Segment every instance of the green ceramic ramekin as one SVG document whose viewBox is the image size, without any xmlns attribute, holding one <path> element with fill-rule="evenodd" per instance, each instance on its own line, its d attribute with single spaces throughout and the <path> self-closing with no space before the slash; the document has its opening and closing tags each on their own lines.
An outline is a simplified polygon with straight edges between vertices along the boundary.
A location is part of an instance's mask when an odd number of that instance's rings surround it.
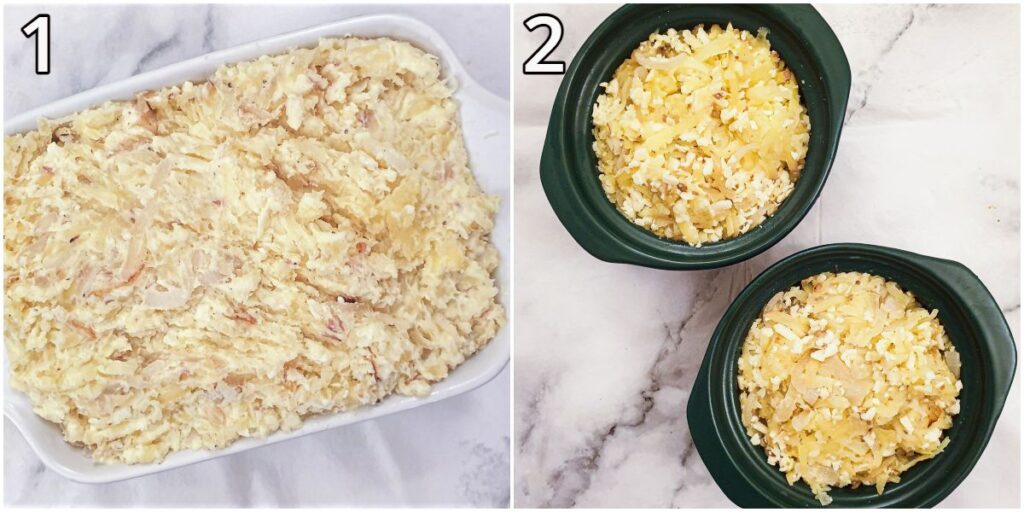
<svg viewBox="0 0 1024 512">
<path fill-rule="evenodd" d="M 672 5 L 628 5 L 617 10 L 594 31 L 578 51 L 562 81 L 552 109 L 540 167 L 543 188 L 557 216 L 580 245 L 598 259 L 668 269 L 694 269 L 720 267 L 750 258 L 776 244 L 801 221 L 820 193 L 834 159 L 850 90 L 851 73 L 846 55 L 834 33 L 817 11 L 808 5 Z M 599 84 L 609 79 L 614 71 L 649 34 L 671 28 L 688 29 L 700 24 L 730 24 L 754 32 L 765 26 L 772 48 L 777 50 L 799 80 L 801 93 L 811 121 L 811 134 L 806 164 L 791 196 L 782 204 L 777 213 L 755 229 L 733 239 L 696 247 L 658 237 L 627 220 L 611 203 L 601 188 L 593 145 L 591 111 L 601 90 Z"/>
<path fill-rule="evenodd" d="M 917 464 L 902 475 L 901 483 L 888 485 L 881 496 L 872 488 L 831 490 L 832 507 L 895 507 L 908 508 L 933 506 L 950 494 L 972 469 L 986 447 L 1010 389 L 1016 365 L 1016 344 L 999 306 L 978 277 L 962 264 L 889 248 L 857 244 L 833 244 L 808 249 L 781 260 L 760 274 L 740 293 L 727 310 L 713 334 L 688 403 L 687 418 L 693 441 L 716 483 L 733 502 L 743 507 L 820 507 L 804 482 L 789 486 L 780 470 L 768 464 L 763 449 L 750 443 L 740 419 L 739 394 L 736 380 L 738 359 L 749 327 L 773 295 L 795 285 L 805 278 L 827 271 L 857 271 L 882 276 L 911 291 L 925 308 L 934 309 L 962 359 L 961 412 L 954 417 L 954 426 L 946 432 L 951 442 L 936 458 Z"/>
</svg>

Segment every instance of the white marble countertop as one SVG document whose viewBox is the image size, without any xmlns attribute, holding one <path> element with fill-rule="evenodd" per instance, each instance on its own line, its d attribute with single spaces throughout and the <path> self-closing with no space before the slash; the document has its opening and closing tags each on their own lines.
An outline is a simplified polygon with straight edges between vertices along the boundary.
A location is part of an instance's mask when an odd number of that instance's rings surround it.
<svg viewBox="0 0 1024 512">
<path fill-rule="evenodd" d="M 558 222 L 542 192 L 538 174 L 540 147 L 560 76 L 516 76 L 515 266 L 515 505 L 522 506 L 731 507 L 711 478 L 692 445 L 685 419 L 687 398 L 711 333 L 731 298 L 764 267 L 797 250 L 828 242 L 868 242 L 961 261 L 978 273 L 999 301 L 1019 341 L 1020 319 L 1020 65 L 1019 6 L 823 6 L 819 8 L 844 45 L 855 77 L 847 121 L 831 176 L 815 207 L 794 232 L 768 252 L 745 263 L 714 271 L 672 272 L 599 262 L 583 251 Z M 970 476 L 941 505 L 952 507 L 1020 507 L 1020 385 L 1015 385 L 987 449 Z M 546 30 L 528 33 L 521 22 L 532 14 L 548 11 L 565 23 L 565 38 L 551 57 L 567 61 L 594 28 L 616 7 L 517 5 L 513 11 L 516 67 L 544 40 Z"/>
<path fill-rule="evenodd" d="M 375 420 L 129 481 L 102 485 L 79 484 L 65 479 L 45 467 L 8 420 L 4 422 L 4 504 L 22 506 L 165 507 L 188 506 L 220 507 L 377 506 L 506 506 L 509 501 L 509 369 L 485 386 L 456 398 Z M 468 70 L 484 86 L 504 98 L 509 96 L 508 6 L 201 6 L 117 6 L 85 7 L 21 5 L 5 7 L 4 46 L 4 112 L 5 118 L 76 92 L 219 49 L 310 26 L 370 13 L 399 13 L 415 17 L 434 27 L 444 36 Z M 33 75 L 32 42 L 20 35 L 19 27 L 41 11 L 52 15 L 52 75 Z"/>
</svg>

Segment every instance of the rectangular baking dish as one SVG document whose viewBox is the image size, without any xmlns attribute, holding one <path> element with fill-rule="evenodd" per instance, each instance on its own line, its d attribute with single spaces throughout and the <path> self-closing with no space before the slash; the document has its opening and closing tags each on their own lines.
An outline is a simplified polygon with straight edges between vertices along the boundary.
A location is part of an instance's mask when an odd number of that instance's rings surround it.
<svg viewBox="0 0 1024 512">
<path fill-rule="evenodd" d="M 280 53 L 290 48 L 314 46 L 321 37 L 359 36 L 368 37 L 385 36 L 409 42 L 441 59 L 443 75 L 454 82 L 465 141 L 470 158 L 470 165 L 480 185 L 487 193 L 500 195 L 501 201 L 492 238 L 502 257 L 497 276 L 503 305 L 510 305 L 510 109 L 508 101 L 495 96 L 472 79 L 442 37 L 430 27 L 414 19 L 395 15 L 377 15 L 350 19 L 306 29 L 211 53 L 86 91 L 19 115 L 4 124 L 4 133 L 9 134 L 35 129 L 38 118 L 56 118 L 82 110 L 109 100 L 130 100 L 135 93 L 208 77 L 222 64 L 249 60 L 263 55 Z M 95 463 L 84 451 L 65 442 L 59 427 L 35 415 L 26 396 L 9 388 L 9 369 L 4 355 L 4 412 L 47 466 L 67 478 L 86 483 L 113 482 L 179 467 L 410 409 L 452 397 L 479 387 L 497 375 L 510 360 L 510 336 L 507 324 L 491 342 L 435 386 L 430 395 L 422 398 L 392 396 L 379 403 L 351 411 L 308 418 L 300 429 L 292 432 L 279 432 L 262 439 L 244 438 L 218 451 L 185 451 L 172 454 L 159 464 L 130 465 L 122 464 L 108 465 Z"/>
</svg>

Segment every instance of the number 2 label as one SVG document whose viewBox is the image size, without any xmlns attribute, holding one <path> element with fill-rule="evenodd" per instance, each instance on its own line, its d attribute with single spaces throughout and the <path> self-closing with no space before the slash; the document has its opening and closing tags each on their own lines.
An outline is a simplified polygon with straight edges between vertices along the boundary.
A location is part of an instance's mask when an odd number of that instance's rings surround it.
<svg viewBox="0 0 1024 512">
<path fill-rule="evenodd" d="M 40 14 L 21 27 L 21 31 L 26 38 L 31 38 L 35 35 L 35 73 L 41 75 L 45 75 L 50 73 L 50 15 L 46 14 Z"/>
<path fill-rule="evenodd" d="M 533 74 L 565 74 L 566 65 L 564 61 L 550 61 L 546 60 L 558 46 L 563 36 L 563 27 L 561 21 L 554 15 L 543 13 L 531 16 L 524 21 L 525 27 L 531 32 L 542 26 L 547 27 L 549 31 L 548 37 L 544 42 L 523 64 L 523 73 L 528 75 Z"/>
</svg>

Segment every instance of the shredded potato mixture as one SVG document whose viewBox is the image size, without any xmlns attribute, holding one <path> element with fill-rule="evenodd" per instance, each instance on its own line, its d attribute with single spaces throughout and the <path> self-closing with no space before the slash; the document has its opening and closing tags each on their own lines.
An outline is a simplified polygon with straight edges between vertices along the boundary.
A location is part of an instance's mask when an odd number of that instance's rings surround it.
<svg viewBox="0 0 1024 512">
<path fill-rule="evenodd" d="M 791 193 L 803 167 L 808 147 L 810 122 L 801 102 L 797 80 L 769 45 L 764 28 L 756 37 L 743 30 L 715 25 L 707 32 L 702 25 L 690 31 L 669 30 L 664 34 L 654 33 L 623 62 L 598 98 L 593 110 L 594 146 L 605 194 L 628 219 L 659 236 L 697 246 L 738 236 L 762 224 Z"/>
<path fill-rule="evenodd" d="M 742 420 L 754 445 L 764 446 L 769 462 L 785 472 L 790 485 L 802 478 L 823 505 L 832 502 L 827 493 L 831 487 L 874 485 L 880 495 L 888 482 L 899 482 L 902 471 L 941 452 L 950 441 L 942 435 L 959 411 L 960 359 L 936 317 L 937 311 L 927 312 L 910 293 L 878 276 L 853 272 L 836 274 L 826 273 L 806 279 L 798 286 L 775 295 L 752 326 L 744 344 L 738 366 Z"/>
<path fill-rule="evenodd" d="M 450 87 L 442 80 L 437 59 L 402 41 L 348 38 L 322 40 L 319 46 L 220 68 L 209 80 L 140 94 L 134 102 L 114 102 L 55 121 L 41 121 L 38 130 L 5 138 L 5 337 L 14 387 L 26 393 L 40 416 L 61 425 L 68 442 L 87 447 L 98 462 L 156 462 L 175 450 L 221 448 L 236 439 L 298 428 L 306 416 L 372 404 L 391 394 L 422 395 L 494 336 L 505 318 L 492 275 L 500 259 L 489 238 L 498 199 L 482 193 L 470 171 Z"/>
</svg>

